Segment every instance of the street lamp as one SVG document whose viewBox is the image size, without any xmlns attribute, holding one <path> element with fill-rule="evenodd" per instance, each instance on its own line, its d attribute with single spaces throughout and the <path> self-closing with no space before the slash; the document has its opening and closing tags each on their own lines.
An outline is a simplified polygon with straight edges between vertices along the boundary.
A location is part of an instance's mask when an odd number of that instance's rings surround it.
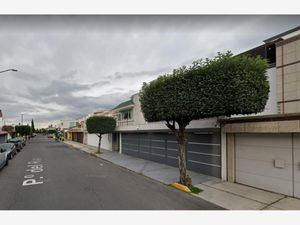
<svg viewBox="0 0 300 225">
<path fill-rule="evenodd" d="M 0 73 L 2 73 L 10 71 L 14 72 L 18 72 L 18 70 L 16 69 L 8 69 L 6 70 L 0 71 Z"/>
</svg>

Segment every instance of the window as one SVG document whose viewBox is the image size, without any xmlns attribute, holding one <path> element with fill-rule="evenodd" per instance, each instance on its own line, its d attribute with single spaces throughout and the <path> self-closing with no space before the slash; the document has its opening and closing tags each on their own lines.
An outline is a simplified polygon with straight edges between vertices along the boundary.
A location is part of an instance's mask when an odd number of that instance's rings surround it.
<svg viewBox="0 0 300 225">
<path fill-rule="evenodd" d="M 122 120 L 128 120 L 132 118 L 132 110 L 128 110 L 121 112 L 122 113 L 121 116 Z"/>
<path fill-rule="evenodd" d="M 271 45 L 267 45 L 266 48 L 266 57 L 268 61 L 269 64 L 274 64 L 276 61 L 276 48 L 275 44 L 269 44 Z"/>
</svg>

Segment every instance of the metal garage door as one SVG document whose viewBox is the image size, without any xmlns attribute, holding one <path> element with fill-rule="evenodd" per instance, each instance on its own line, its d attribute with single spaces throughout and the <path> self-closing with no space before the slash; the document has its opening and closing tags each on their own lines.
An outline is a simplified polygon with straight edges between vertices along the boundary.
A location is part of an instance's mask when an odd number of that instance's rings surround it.
<svg viewBox="0 0 300 225">
<path fill-rule="evenodd" d="M 153 161 L 166 164 L 177 167 L 178 165 L 178 145 L 174 134 L 164 133 L 122 133 L 122 152 L 129 155 Z M 221 173 L 220 137 L 218 133 L 211 134 L 189 133 L 189 141 L 187 145 L 187 169 L 195 171 L 205 174 L 220 177 Z"/>
<path fill-rule="evenodd" d="M 276 192 L 288 195 L 300 197 L 300 176 L 299 172 L 300 152 L 300 135 L 284 134 L 236 134 L 236 180 L 237 182 Z"/>
<path fill-rule="evenodd" d="M 204 134 L 190 133 L 187 148 L 187 163 L 188 169 L 217 177 L 221 177 L 221 155 L 220 140 L 220 136 L 218 133 L 210 134 Z"/>
</svg>

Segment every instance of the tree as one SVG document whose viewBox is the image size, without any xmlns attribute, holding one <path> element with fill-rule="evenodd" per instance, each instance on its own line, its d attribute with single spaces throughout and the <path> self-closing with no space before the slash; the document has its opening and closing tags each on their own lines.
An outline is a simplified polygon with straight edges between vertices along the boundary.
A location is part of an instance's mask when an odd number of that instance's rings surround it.
<svg viewBox="0 0 300 225">
<path fill-rule="evenodd" d="M 93 117 L 89 117 L 86 121 L 86 124 L 88 133 L 95 134 L 99 137 L 98 148 L 98 153 L 100 153 L 101 141 L 102 136 L 103 134 L 110 133 L 114 131 L 116 126 L 116 121 L 113 117 L 103 116 L 91 116 Z"/>
<path fill-rule="evenodd" d="M 22 135 L 20 136 L 25 136 L 30 135 L 31 129 L 29 125 L 18 125 L 20 126 L 15 126 L 15 129 L 16 133 Z"/>
<path fill-rule="evenodd" d="M 31 132 L 34 133 L 35 131 L 34 122 L 32 118 L 31 125 Z"/>
<path fill-rule="evenodd" d="M 180 183 L 191 187 L 191 178 L 187 173 L 186 168 L 185 147 L 188 137 L 186 131 L 186 126 L 193 120 L 222 116 L 230 116 L 236 114 L 246 114 L 257 113 L 263 111 L 268 98 L 269 88 L 269 84 L 266 75 L 267 64 L 265 60 L 244 55 L 234 56 L 230 52 L 223 54 L 218 54 L 215 58 L 195 61 L 192 65 L 188 67 L 184 66 L 178 69 L 173 70 L 173 73 L 160 76 L 155 80 L 148 83 L 144 83 L 140 93 L 141 107 L 147 122 L 161 121 L 165 121 L 168 128 L 175 134 L 178 144 L 178 162 L 180 173 Z"/>
<path fill-rule="evenodd" d="M 2 131 L 5 131 L 9 133 L 13 133 L 15 130 L 13 126 L 9 125 L 5 125 L 2 127 Z"/>
</svg>

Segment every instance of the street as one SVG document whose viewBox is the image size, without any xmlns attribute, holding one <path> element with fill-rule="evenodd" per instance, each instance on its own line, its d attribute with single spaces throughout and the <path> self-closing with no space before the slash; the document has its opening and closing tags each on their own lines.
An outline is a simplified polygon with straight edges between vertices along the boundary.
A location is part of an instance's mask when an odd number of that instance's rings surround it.
<svg viewBox="0 0 300 225">
<path fill-rule="evenodd" d="M 0 210 L 7 210 L 95 210 L 99 209 L 122 210 L 128 209 L 137 210 L 149 209 L 166 210 L 208 210 L 221 209 L 219 207 L 148 178 L 87 154 L 71 148 L 66 145 L 46 136 L 39 135 L 33 139 L 29 140 L 24 148 L 16 157 L 9 161 L 9 165 L 0 171 Z"/>
</svg>

